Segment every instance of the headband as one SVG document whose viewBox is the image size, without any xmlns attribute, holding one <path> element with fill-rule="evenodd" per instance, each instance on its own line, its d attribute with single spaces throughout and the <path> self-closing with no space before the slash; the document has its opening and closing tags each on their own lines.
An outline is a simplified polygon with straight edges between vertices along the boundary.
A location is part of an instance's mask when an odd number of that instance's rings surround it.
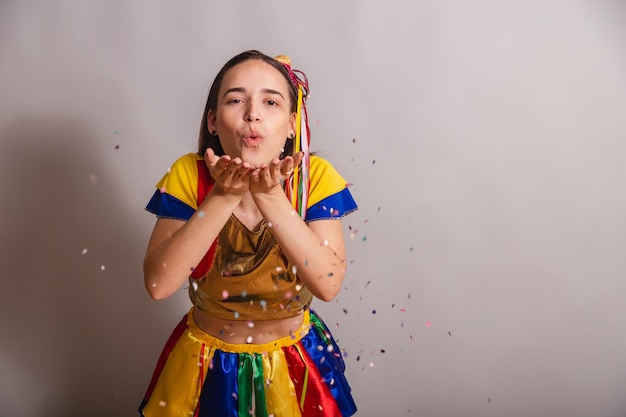
<svg viewBox="0 0 626 417">
<path fill-rule="evenodd" d="M 309 96 L 308 80 L 304 72 L 292 69 L 290 57 L 284 55 L 275 56 L 276 61 L 280 62 L 287 71 L 292 82 L 297 89 L 296 126 L 296 135 L 294 141 L 294 153 L 303 151 L 303 157 L 301 165 L 296 167 L 286 183 L 286 194 L 298 214 L 304 219 L 306 215 L 310 185 L 310 153 L 309 149 L 310 141 L 310 133 L 306 108 L 306 100 Z"/>
</svg>

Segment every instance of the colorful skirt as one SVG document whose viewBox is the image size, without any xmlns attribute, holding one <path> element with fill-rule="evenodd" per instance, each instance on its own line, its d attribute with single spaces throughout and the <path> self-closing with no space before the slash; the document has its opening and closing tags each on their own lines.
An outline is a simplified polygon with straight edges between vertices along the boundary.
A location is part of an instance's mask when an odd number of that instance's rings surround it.
<svg viewBox="0 0 626 417">
<path fill-rule="evenodd" d="M 174 330 L 161 354 L 144 399 L 139 409 L 140 415 L 144 417 L 313 417 L 345 417 L 353 415 L 357 410 L 350 393 L 350 388 L 344 376 L 345 366 L 339 349 L 326 326 L 314 311 L 306 310 L 302 327 L 292 335 L 264 344 L 230 344 L 207 334 L 196 326 L 191 310 Z"/>
</svg>

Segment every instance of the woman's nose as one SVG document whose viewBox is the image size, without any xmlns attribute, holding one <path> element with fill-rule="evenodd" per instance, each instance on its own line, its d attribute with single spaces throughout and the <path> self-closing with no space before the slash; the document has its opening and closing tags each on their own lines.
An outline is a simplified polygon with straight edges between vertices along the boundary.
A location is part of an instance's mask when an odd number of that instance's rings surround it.
<svg viewBox="0 0 626 417">
<path fill-rule="evenodd" d="M 246 112 L 246 121 L 258 121 L 262 118 L 261 117 L 259 110 L 254 104 L 249 104 L 249 105 Z"/>
</svg>

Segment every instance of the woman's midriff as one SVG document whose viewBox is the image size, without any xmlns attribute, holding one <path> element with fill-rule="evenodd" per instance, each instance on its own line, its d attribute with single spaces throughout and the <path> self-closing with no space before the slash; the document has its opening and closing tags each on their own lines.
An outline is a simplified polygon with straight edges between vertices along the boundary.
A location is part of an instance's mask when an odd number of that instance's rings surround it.
<svg viewBox="0 0 626 417">
<path fill-rule="evenodd" d="M 198 308 L 193 308 L 193 319 L 197 326 L 205 332 L 210 335 L 232 344 L 264 344 L 291 335 L 301 328 L 303 321 L 303 313 L 298 314 L 297 316 L 283 319 L 261 320 L 225 320 L 212 317 Z"/>
</svg>

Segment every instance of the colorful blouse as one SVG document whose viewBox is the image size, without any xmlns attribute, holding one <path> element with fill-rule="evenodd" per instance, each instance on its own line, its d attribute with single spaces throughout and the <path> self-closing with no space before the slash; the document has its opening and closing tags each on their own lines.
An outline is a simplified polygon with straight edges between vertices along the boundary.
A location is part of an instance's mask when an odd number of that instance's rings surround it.
<svg viewBox="0 0 626 417">
<path fill-rule="evenodd" d="M 242 320 L 259 320 L 292 317 L 298 314 L 310 304 L 313 296 L 301 283 L 271 232 L 271 228 L 263 221 L 258 231 L 250 231 L 232 214 L 207 254 L 190 276 L 189 294 L 192 304 L 216 318 Z M 146 209 L 161 218 L 169 218 L 187 221 L 197 210 L 213 183 L 203 158 L 197 154 L 191 153 L 178 159 L 158 183 L 157 188 Z M 309 202 L 305 222 L 326 219 L 340 219 L 357 208 L 345 181 L 329 162 L 319 157 L 311 156 Z"/>
</svg>

